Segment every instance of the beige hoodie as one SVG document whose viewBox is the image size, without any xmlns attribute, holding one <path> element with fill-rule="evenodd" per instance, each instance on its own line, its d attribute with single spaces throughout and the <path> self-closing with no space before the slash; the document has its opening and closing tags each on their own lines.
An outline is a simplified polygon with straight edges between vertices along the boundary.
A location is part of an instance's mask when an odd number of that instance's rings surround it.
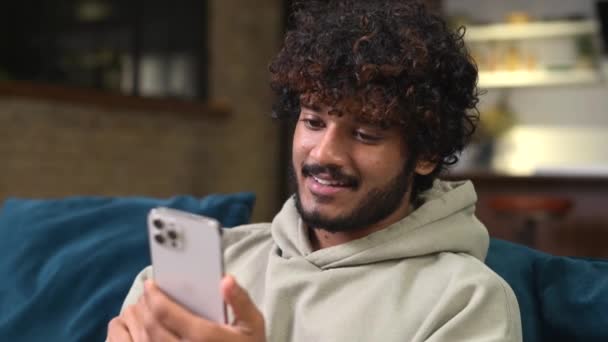
<svg viewBox="0 0 608 342">
<path fill-rule="evenodd" d="M 483 263 L 488 247 L 488 235 L 486 229 L 474 216 L 476 196 L 471 182 L 451 183 L 438 181 L 432 189 L 423 194 L 424 204 L 401 221 L 369 236 L 334 247 L 312 251 L 306 228 L 302 223 L 292 200 L 288 200 L 271 224 L 258 224 L 225 230 L 225 257 L 227 268 L 248 291 L 265 316 L 269 341 L 311 342 L 316 341 L 468 341 L 522 341 L 518 304 L 510 287 Z M 138 277 L 126 300 L 125 305 L 135 302 L 140 295 L 143 281 L 152 275 L 148 267 Z"/>
</svg>

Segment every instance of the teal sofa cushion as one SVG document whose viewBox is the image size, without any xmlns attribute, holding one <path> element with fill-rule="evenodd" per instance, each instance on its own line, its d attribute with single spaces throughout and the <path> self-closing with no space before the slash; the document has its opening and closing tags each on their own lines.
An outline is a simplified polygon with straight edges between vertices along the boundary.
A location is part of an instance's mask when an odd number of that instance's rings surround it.
<svg viewBox="0 0 608 342">
<path fill-rule="evenodd" d="M 540 295 L 541 313 L 545 341 L 587 341 L 591 342 L 608 341 L 608 260 L 558 257 L 548 257 L 539 270 L 536 290 Z"/>
<path fill-rule="evenodd" d="M 249 221 L 254 203 L 254 195 L 249 193 L 227 195 L 211 195 L 202 199 L 186 196 L 175 197 L 170 199 L 78 197 L 52 200 L 8 199 L 0 211 L 0 341 L 104 341 L 108 321 L 119 313 L 120 306 L 137 273 L 144 267 L 150 264 L 146 231 L 146 219 L 149 209 L 158 206 L 170 207 L 217 218 L 225 227 L 244 224 Z"/>
<path fill-rule="evenodd" d="M 547 254 L 519 245 L 492 238 L 486 261 L 487 265 L 504 278 L 514 290 L 519 303 L 522 319 L 524 342 L 549 341 L 568 341 L 603 342 L 608 341 L 608 260 L 560 257 Z"/>
</svg>

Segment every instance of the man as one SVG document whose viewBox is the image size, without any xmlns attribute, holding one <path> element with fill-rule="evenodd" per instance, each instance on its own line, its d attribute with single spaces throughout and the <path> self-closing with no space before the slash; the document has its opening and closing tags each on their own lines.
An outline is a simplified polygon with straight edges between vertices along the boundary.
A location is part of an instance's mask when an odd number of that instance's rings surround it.
<svg viewBox="0 0 608 342">
<path fill-rule="evenodd" d="M 296 5 L 294 19 L 295 29 L 286 34 L 284 47 L 270 65 L 272 87 L 278 95 L 274 116 L 293 122 L 292 174 L 297 190 L 272 222 L 230 229 L 225 232 L 225 258 L 228 275 L 221 285 L 224 299 L 233 312 L 232 325 L 218 325 L 198 317 L 176 304 L 153 284 L 149 267 L 138 276 L 120 315 L 109 324 L 108 341 L 521 341 L 521 329 L 518 305 L 510 287 L 483 264 L 488 246 L 488 232 L 474 216 L 476 195 L 470 182 L 451 183 L 435 180 L 446 166 L 454 163 L 474 129 L 477 116 L 477 70 L 463 46 L 462 35 L 448 30 L 444 22 L 415 1 L 397 0 L 376 1 L 362 0 L 305 1 Z"/>
</svg>

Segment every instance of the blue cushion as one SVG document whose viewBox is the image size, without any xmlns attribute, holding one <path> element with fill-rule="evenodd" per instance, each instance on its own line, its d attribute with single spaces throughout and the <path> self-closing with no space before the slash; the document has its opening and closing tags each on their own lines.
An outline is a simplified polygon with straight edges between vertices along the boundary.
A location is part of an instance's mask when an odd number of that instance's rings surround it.
<svg viewBox="0 0 608 342">
<path fill-rule="evenodd" d="M 170 207 L 217 218 L 225 227 L 248 223 L 255 198 L 250 192 L 231 195 L 213 195 L 200 199 L 184 196 L 169 199 L 80 197 L 52 200 L 9 199 L 5 203 L 0 214 L 0 333 L 1 341 L 104 341 L 107 324 L 111 318 L 117 314 L 137 272 L 150 263 L 146 230 L 146 218 L 148 210 L 157 206 Z"/>
<path fill-rule="evenodd" d="M 604 260 L 552 256 L 523 246 L 492 238 L 486 261 L 487 265 L 504 278 L 512 287 L 517 297 L 521 311 L 524 342 L 544 341 L 608 341 L 608 261 Z"/>
<path fill-rule="evenodd" d="M 548 341 L 569 341 L 604 342 L 608 341 L 608 260 L 556 257 L 552 257 L 544 260 L 537 277 L 537 291 L 540 297 L 541 311 L 544 324 L 544 338 Z"/>
</svg>

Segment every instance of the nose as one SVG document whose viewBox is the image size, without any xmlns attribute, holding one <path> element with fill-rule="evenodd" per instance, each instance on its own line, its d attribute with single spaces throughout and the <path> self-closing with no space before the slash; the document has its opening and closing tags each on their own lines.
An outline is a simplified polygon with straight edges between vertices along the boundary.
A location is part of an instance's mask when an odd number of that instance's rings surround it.
<svg viewBox="0 0 608 342">
<path fill-rule="evenodd" d="M 348 158 L 348 143 L 336 127 L 328 126 L 323 132 L 316 144 L 310 152 L 310 157 L 317 163 L 321 165 L 329 165 L 344 166 Z"/>
</svg>

